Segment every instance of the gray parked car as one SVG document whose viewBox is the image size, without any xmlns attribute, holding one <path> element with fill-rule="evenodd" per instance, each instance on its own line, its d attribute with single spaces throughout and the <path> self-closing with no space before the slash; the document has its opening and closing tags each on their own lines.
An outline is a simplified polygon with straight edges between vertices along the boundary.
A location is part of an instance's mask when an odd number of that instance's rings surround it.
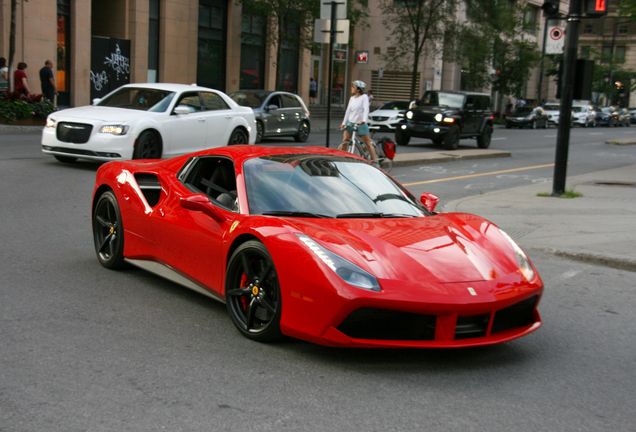
<svg viewBox="0 0 636 432">
<path fill-rule="evenodd" d="M 310 113 L 302 99 L 297 94 L 279 91 L 251 90 L 239 90 L 228 95 L 239 105 L 253 108 L 257 130 L 256 143 L 267 137 L 291 136 L 298 142 L 305 142 L 308 138 L 310 131 Z"/>
</svg>

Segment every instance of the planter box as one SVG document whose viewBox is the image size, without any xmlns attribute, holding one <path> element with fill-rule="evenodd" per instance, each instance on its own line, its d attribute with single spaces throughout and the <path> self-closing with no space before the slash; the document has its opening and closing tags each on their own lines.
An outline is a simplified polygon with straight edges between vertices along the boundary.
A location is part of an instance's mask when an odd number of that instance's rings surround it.
<svg viewBox="0 0 636 432">
<path fill-rule="evenodd" d="M 21 126 L 44 126 L 46 123 L 46 118 L 39 117 L 30 117 L 22 119 L 18 119 L 13 122 L 9 122 L 4 118 L 0 116 L 0 123 L 3 124 Z"/>
</svg>

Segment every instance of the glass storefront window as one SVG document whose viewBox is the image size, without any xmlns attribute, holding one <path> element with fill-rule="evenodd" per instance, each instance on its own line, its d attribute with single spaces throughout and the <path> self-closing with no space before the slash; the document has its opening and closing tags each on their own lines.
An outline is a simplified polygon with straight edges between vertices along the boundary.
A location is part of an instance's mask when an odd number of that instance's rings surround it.
<svg viewBox="0 0 636 432">
<path fill-rule="evenodd" d="M 241 54 L 240 89 L 264 89 L 265 51 L 265 26 L 266 18 L 262 16 L 253 15 L 244 9 L 242 17 Z"/>
<path fill-rule="evenodd" d="M 226 23 L 227 3 L 223 0 L 200 0 L 199 5 L 199 23 L 198 46 L 197 69 L 197 84 L 203 86 L 225 91 L 225 82 L 226 56 L 225 52 L 226 44 Z"/>
<path fill-rule="evenodd" d="M 299 42 L 300 30 L 299 26 L 296 24 L 288 24 L 282 46 L 281 61 L 281 66 L 279 71 L 278 90 L 286 91 L 294 93 L 297 93 L 298 81 Z"/>
</svg>

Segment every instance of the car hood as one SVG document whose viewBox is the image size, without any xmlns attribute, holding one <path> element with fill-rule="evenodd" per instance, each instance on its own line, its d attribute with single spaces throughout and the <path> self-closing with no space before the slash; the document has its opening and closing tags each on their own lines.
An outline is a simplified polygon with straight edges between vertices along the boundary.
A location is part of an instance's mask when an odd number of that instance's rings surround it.
<svg viewBox="0 0 636 432">
<path fill-rule="evenodd" d="M 379 116 L 385 116 L 389 117 L 394 116 L 401 112 L 405 112 L 407 110 L 376 110 L 372 112 L 368 115 Z"/>
<path fill-rule="evenodd" d="M 76 108 L 66 109 L 55 113 L 54 116 L 59 120 L 74 119 L 79 120 L 90 121 L 117 122 L 121 123 L 133 120 L 142 117 L 156 116 L 162 113 L 159 113 L 130 109 L 96 106 L 85 106 Z"/>
<path fill-rule="evenodd" d="M 429 282 L 450 283 L 492 280 L 517 271 L 519 267 L 513 248 L 494 224 L 477 216 L 457 213 L 450 213 L 420 218 L 370 219 L 341 219 L 297 220 L 296 227 L 328 249 L 370 272 L 380 279 L 401 280 L 407 282 Z"/>
</svg>

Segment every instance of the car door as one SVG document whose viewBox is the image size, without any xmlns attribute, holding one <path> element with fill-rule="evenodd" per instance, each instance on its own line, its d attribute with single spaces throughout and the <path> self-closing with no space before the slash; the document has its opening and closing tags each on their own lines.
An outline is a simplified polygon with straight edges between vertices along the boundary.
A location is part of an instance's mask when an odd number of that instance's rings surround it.
<svg viewBox="0 0 636 432">
<path fill-rule="evenodd" d="M 472 96 L 467 96 L 465 100 L 464 107 L 463 123 L 462 132 L 464 134 L 474 133 L 476 129 L 476 119 L 477 111 L 476 100 L 479 99 Z"/>
<path fill-rule="evenodd" d="M 228 145 L 230 135 L 232 132 L 231 123 L 234 113 L 231 108 L 220 95 L 214 92 L 201 92 L 200 96 L 204 106 L 207 128 L 207 132 L 205 148 L 210 148 Z"/>
<path fill-rule="evenodd" d="M 298 100 L 294 95 L 288 94 L 280 94 L 281 98 L 283 102 L 283 108 L 285 116 L 283 122 L 283 133 L 288 134 L 295 134 L 299 130 L 301 118 L 301 111 L 302 109 Z"/>
<path fill-rule="evenodd" d="M 284 112 L 282 106 L 282 101 L 279 94 L 271 94 L 265 102 L 262 112 L 264 127 L 264 134 L 270 136 L 275 136 L 282 133 L 284 120 Z"/>
<path fill-rule="evenodd" d="M 184 154 L 200 150 L 204 148 L 206 141 L 207 129 L 206 118 L 203 107 L 198 92 L 183 92 L 174 106 L 170 115 L 164 122 L 163 127 L 170 132 L 170 140 L 163 143 L 164 149 L 164 156 L 169 157 L 177 155 Z M 186 114 L 178 114 L 174 112 L 177 107 L 186 108 L 190 111 Z"/>
<path fill-rule="evenodd" d="M 156 253 L 158 258 L 182 274 L 187 275 L 198 283 L 212 288 L 222 295 L 226 247 L 223 242 L 226 233 L 239 214 L 216 200 L 223 194 L 222 190 L 236 189 L 236 180 L 233 162 L 228 158 L 212 156 L 204 156 L 196 159 L 183 174 L 169 185 L 167 197 L 152 215 L 151 222 L 156 241 Z M 182 198 L 186 199 L 197 194 L 202 194 L 208 197 L 210 206 L 223 218 L 219 221 L 201 211 L 187 209 L 181 202 Z"/>
</svg>

